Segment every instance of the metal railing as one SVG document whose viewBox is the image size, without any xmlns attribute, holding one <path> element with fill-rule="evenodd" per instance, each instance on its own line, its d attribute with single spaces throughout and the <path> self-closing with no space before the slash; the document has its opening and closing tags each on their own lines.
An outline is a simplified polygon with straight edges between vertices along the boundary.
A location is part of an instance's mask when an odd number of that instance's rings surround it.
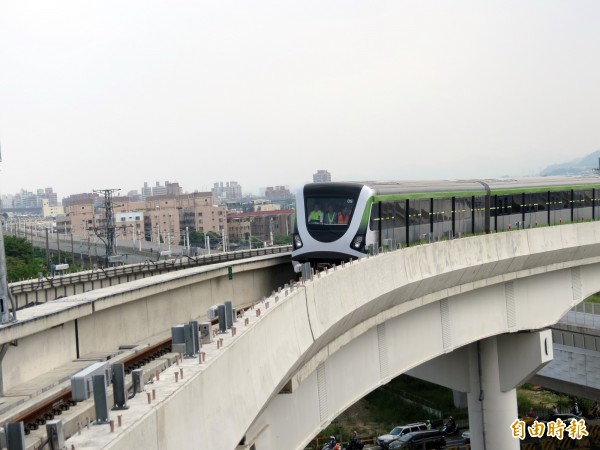
<svg viewBox="0 0 600 450">
<path fill-rule="evenodd" d="M 584 301 L 574 307 L 566 314 L 561 318 L 560 322 L 566 323 L 574 325 L 585 326 L 597 328 L 600 328 L 600 304 L 592 303 Z"/>
<path fill-rule="evenodd" d="M 148 260 L 143 263 L 132 264 L 108 268 L 97 268 L 81 272 L 51 277 L 42 276 L 35 280 L 22 281 L 9 284 L 10 294 L 19 294 L 61 286 L 100 280 L 129 274 L 163 272 L 238 260 L 259 256 L 291 253 L 291 246 L 276 246 L 250 250 L 246 250 L 192 257 L 183 256 L 172 259 L 154 261 Z"/>
</svg>

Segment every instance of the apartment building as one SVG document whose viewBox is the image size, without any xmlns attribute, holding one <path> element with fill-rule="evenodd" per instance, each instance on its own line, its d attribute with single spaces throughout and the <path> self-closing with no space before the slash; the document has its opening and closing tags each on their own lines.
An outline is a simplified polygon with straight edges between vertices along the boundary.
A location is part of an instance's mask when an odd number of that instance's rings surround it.
<svg viewBox="0 0 600 450">
<path fill-rule="evenodd" d="M 156 243 L 179 244 L 181 236 L 180 215 L 180 211 L 175 197 L 165 195 L 163 196 L 155 196 L 147 198 L 145 202 L 144 215 L 144 232 L 145 240 L 151 242 Z"/>
<path fill-rule="evenodd" d="M 143 202 L 127 197 L 112 197 L 112 203 L 116 237 L 118 242 L 126 241 L 137 242 L 141 239 L 148 242 L 167 244 L 179 244 L 182 234 L 187 227 L 189 231 L 212 232 L 220 233 L 227 228 L 227 207 L 213 204 L 212 192 L 197 192 L 190 194 L 148 196 Z M 75 196 L 71 196 L 66 203 L 65 214 L 56 218 L 59 233 L 72 234 L 75 239 L 85 239 L 98 233 L 103 235 L 106 221 L 103 200 L 96 195 L 83 194 Z M 181 190 L 176 183 L 169 183 L 176 193 Z"/>
<path fill-rule="evenodd" d="M 326 170 L 317 170 L 317 171 L 313 176 L 313 182 L 318 183 L 327 182 L 331 182 L 331 173 Z"/>
<path fill-rule="evenodd" d="M 236 181 L 230 181 L 226 182 L 218 182 L 213 184 L 212 195 L 217 201 L 222 200 L 233 200 L 237 199 L 242 198 L 242 188 L 240 184 Z"/>
<path fill-rule="evenodd" d="M 49 199 L 44 199 L 42 202 L 42 215 L 44 218 L 55 217 L 66 214 L 62 205 L 50 205 Z"/>
<path fill-rule="evenodd" d="M 133 244 L 141 240 L 144 241 L 144 213 L 143 208 L 139 210 L 129 210 L 125 212 L 117 212 L 114 214 L 115 226 L 115 236 L 117 240 L 117 243 L 130 242 Z"/>
<path fill-rule="evenodd" d="M 155 186 L 148 186 L 148 182 L 144 182 L 144 185 L 141 190 L 141 196 L 143 200 L 145 200 L 151 197 L 164 196 L 177 196 L 182 195 L 182 189 L 178 182 L 172 183 L 166 180 L 164 186 L 160 186 L 160 182 L 156 181 Z"/>
<path fill-rule="evenodd" d="M 92 231 L 96 223 L 94 198 L 82 198 L 78 200 L 72 200 L 64 207 L 65 215 L 56 217 L 57 231 L 67 234 L 73 234 L 74 238 L 87 238 Z"/>
</svg>

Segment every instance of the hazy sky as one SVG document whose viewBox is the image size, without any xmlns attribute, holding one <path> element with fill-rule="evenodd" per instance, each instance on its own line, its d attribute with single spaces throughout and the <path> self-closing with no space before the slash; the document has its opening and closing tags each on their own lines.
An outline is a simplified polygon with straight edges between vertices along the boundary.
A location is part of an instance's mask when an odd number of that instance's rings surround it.
<svg viewBox="0 0 600 450">
<path fill-rule="evenodd" d="M 215 181 L 237 180 L 247 193 L 269 185 L 297 186 L 310 179 L 317 169 L 329 169 L 335 180 L 471 178 L 534 174 L 549 164 L 568 161 L 600 149 L 600 0 L 407 1 L 397 0 L 155 1 L 151 0 L 53 1 L 1 0 L 0 5 L 0 141 L 2 148 L 0 194 L 53 186 L 61 197 L 102 188 L 140 189 L 144 181 L 178 181 L 186 191 L 210 189 Z"/>
</svg>

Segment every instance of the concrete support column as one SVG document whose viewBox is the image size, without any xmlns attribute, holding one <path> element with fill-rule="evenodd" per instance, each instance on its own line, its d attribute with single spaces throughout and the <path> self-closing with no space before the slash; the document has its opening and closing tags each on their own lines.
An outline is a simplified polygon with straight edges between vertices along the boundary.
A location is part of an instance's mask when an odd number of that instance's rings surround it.
<svg viewBox="0 0 600 450">
<path fill-rule="evenodd" d="M 543 331 L 512 333 L 490 337 L 457 349 L 427 362 L 407 372 L 408 374 L 467 394 L 469 417 L 470 436 L 473 449 L 492 450 L 519 450 L 520 440 L 512 437 L 511 425 L 518 415 L 515 388 L 527 380 L 553 358 L 552 336 L 550 330 Z"/>
<path fill-rule="evenodd" d="M 505 391 L 501 389 L 497 338 L 494 336 L 471 345 L 469 353 L 470 364 L 471 380 L 471 389 L 468 394 L 469 416 L 472 447 L 488 450 L 519 450 L 521 441 L 512 437 L 510 426 L 517 416 L 517 407 L 516 392 L 515 388 Z"/>
</svg>

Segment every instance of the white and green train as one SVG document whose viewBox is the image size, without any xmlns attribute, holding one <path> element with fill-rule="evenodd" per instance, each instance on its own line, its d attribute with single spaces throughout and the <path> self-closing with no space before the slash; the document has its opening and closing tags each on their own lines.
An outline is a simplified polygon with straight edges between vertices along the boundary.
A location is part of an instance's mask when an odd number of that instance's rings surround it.
<svg viewBox="0 0 600 450">
<path fill-rule="evenodd" d="M 337 263 L 366 256 L 369 252 L 382 248 L 396 248 L 424 241 L 429 242 L 475 234 L 505 231 L 512 229 L 560 224 L 600 218 L 600 177 L 591 176 L 476 180 L 433 181 L 363 182 L 306 183 L 297 193 L 295 225 L 292 258 L 294 264 L 308 262 L 315 265 Z"/>
</svg>

